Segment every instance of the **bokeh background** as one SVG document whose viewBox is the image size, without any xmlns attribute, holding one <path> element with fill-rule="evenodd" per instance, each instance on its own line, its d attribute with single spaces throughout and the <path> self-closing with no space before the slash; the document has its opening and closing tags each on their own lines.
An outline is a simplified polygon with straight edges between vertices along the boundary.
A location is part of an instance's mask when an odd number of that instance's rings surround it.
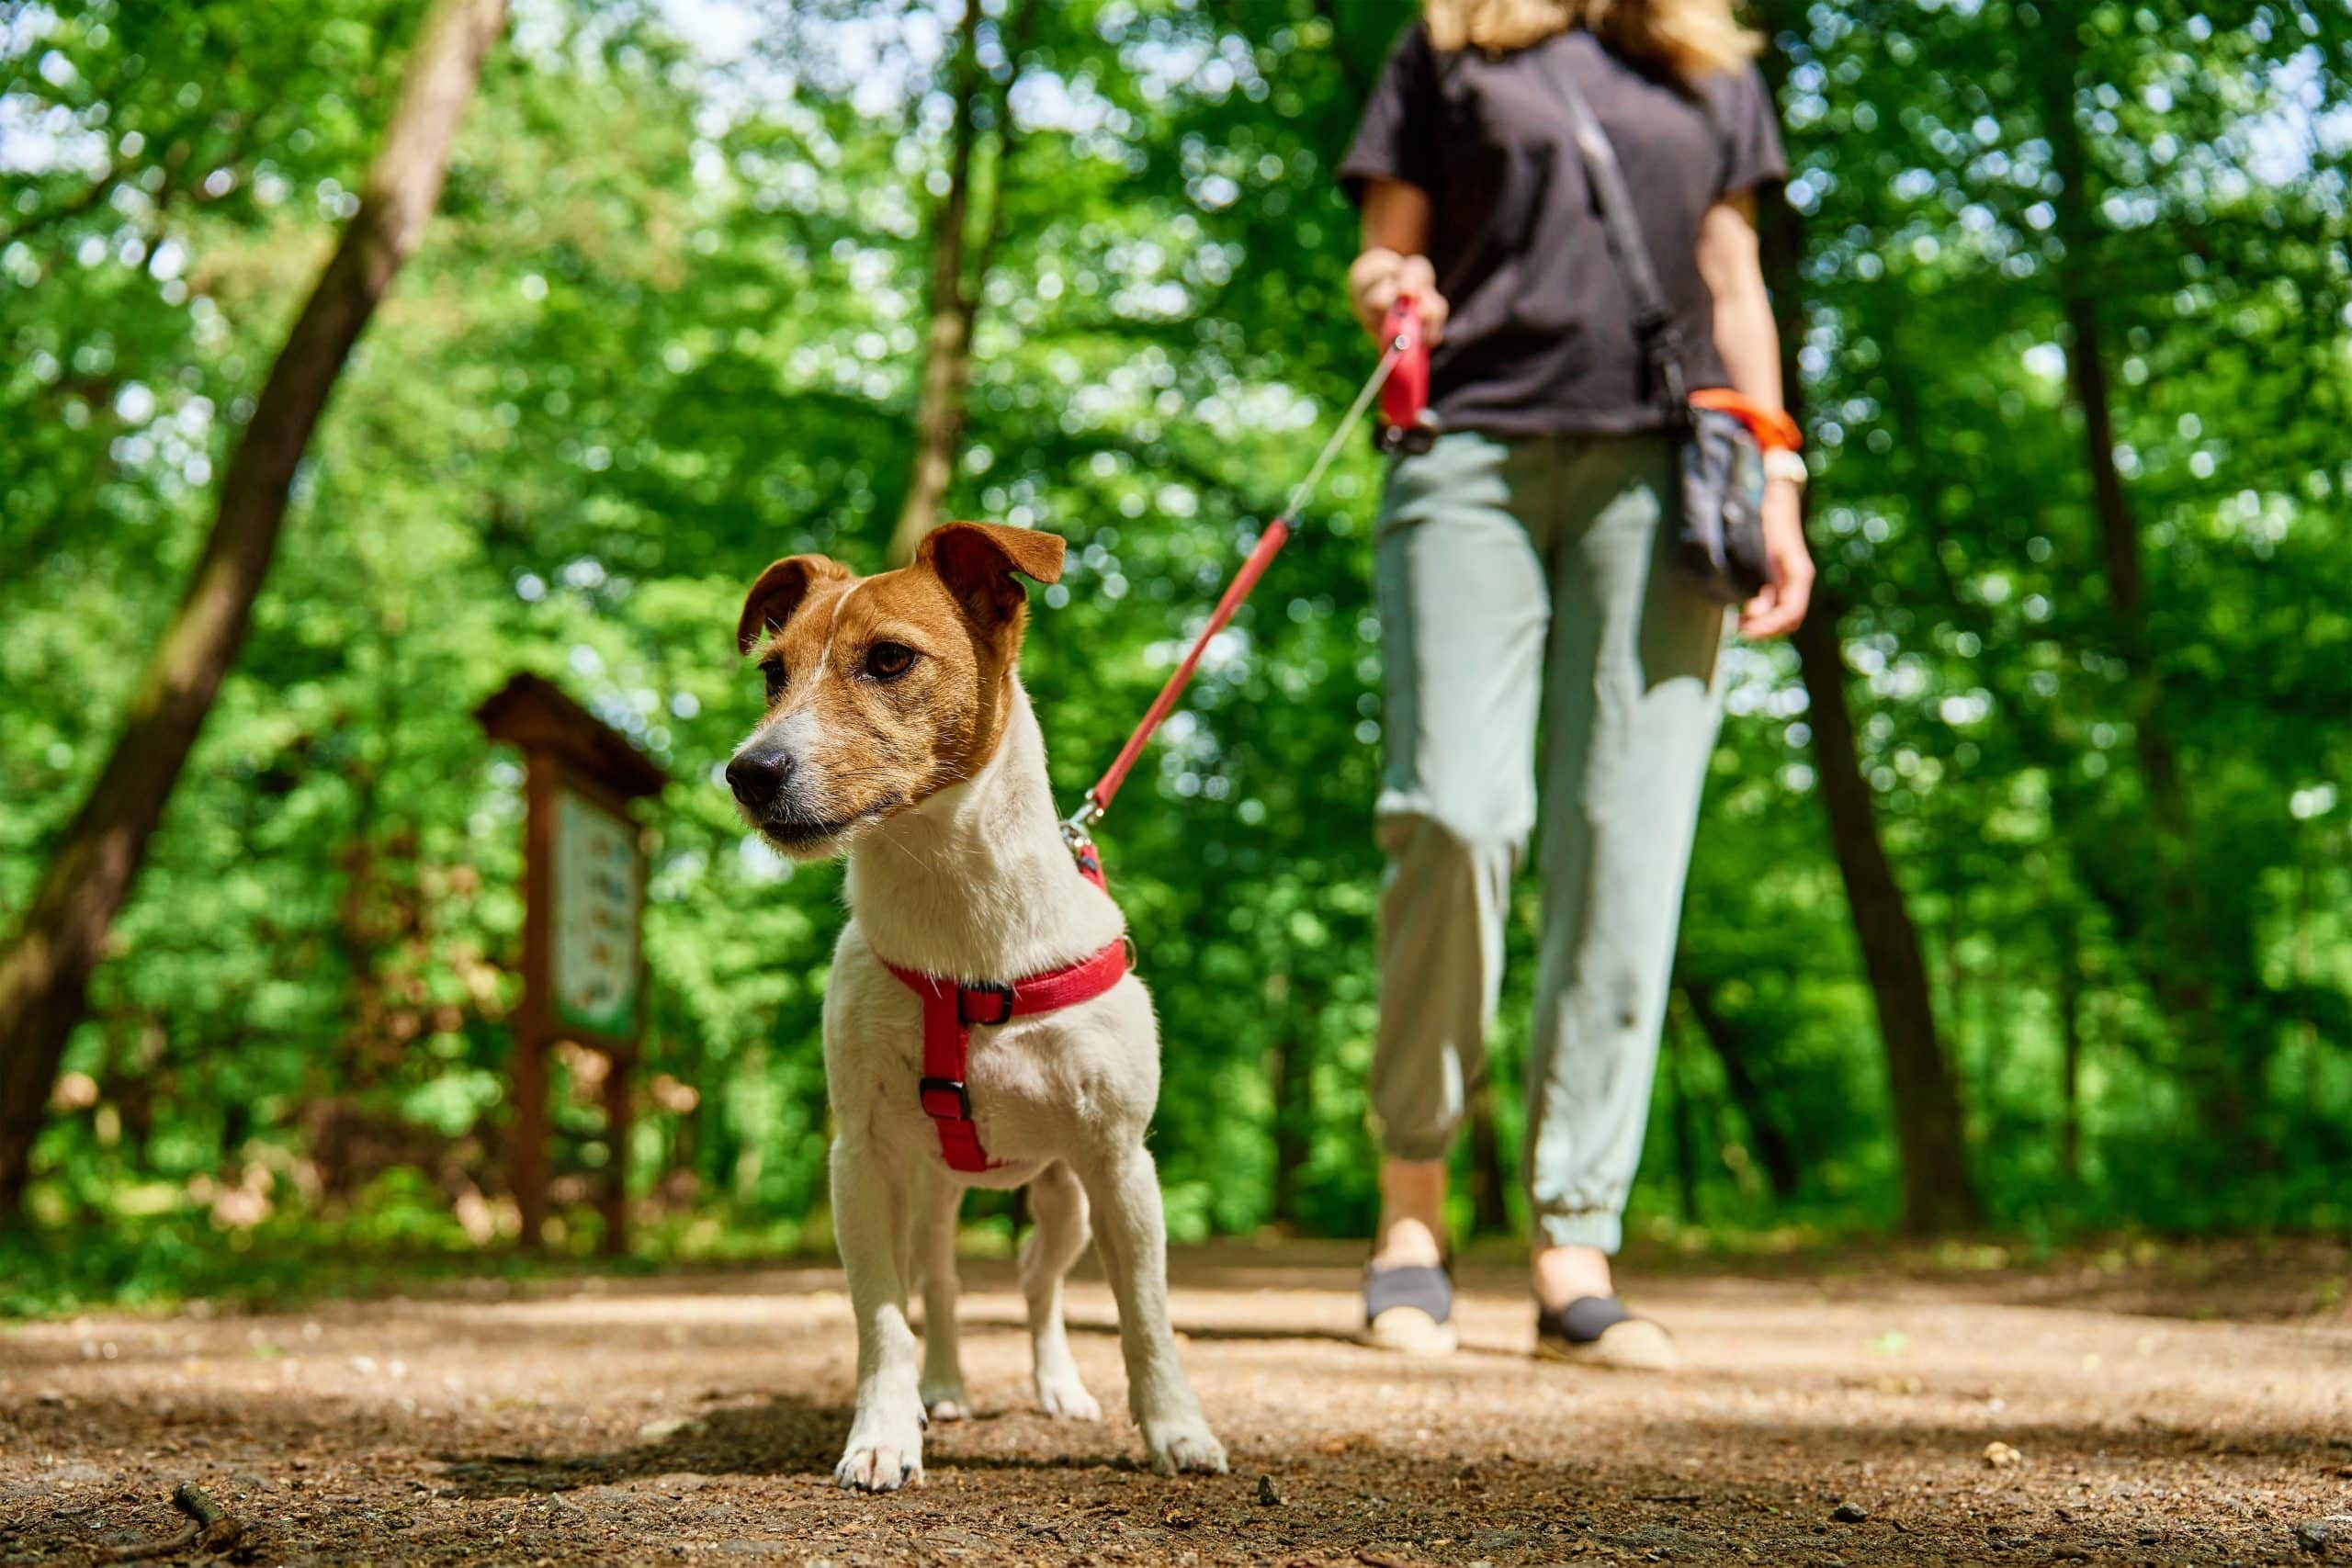
<svg viewBox="0 0 2352 1568">
<path fill-rule="evenodd" d="M 518 0 L 464 126 L 437 214 L 333 392 L 251 632 L 169 804 L 53 1082 L 0 1263 L 0 1311 L 204 1292 L 338 1269 L 504 1256 L 504 1069 L 519 983 L 520 766 L 481 737 L 469 709 L 518 668 L 556 680 L 666 766 L 646 920 L 651 1001 L 629 1146 L 607 1144 L 591 1056 L 560 1055 L 557 1250 L 594 1247 L 594 1184 L 624 1168 L 647 1260 L 764 1256 L 826 1245 L 819 1009 L 840 901 L 836 869 L 789 867 L 744 835 L 717 772 L 760 705 L 730 637 L 743 587 L 774 557 L 817 549 L 873 570 L 905 527 L 935 315 L 968 313 L 971 350 L 944 513 L 1050 527 L 1072 542 L 1069 577 L 1040 595 L 1026 665 L 1067 802 L 1111 753 L 1370 364 L 1340 288 L 1356 227 L 1330 174 L 1408 6 L 1376 0 Z M 1762 225 L 1813 450 L 1819 608 L 1795 644 L 1741 649 L 1705 813 L 1634 1227 L 1646 1244 L 1770 1247 L 1903 1231 L 2053 1244 L 2083 1233 L 2343 1229 L 2352 1223 L 2352 273 L 2346 254 L 2352 15 L 2319 0 L 2197 6 L 2167 0 L 1770 0 L 1756 8 L 1797 173 Z M 12 931 L 115 739 L 141 670 L 186 585 L 261 381 L 356 200 L 424 7 L 403 0 L 13 6 L 0 30 L 0 919 Z M 1167 1077 L 1155 1138 L 1176 1235 L 1363 1233 L 1374 1202 L 1366 1106 L 1380 676 L 1366 541 L 1380 468 L 1352 448 L 1122 800 L 1105 843 L 1163 1018 Z M 1526 965 L 1509 990 L 1497 1077 L 1458 1156 L 1463 1230 L 1512 1226 Z M 1004 1240 L 1012 1216 L 999 1199 L 971 1204 L 976 1246 Z"/>
</svg>

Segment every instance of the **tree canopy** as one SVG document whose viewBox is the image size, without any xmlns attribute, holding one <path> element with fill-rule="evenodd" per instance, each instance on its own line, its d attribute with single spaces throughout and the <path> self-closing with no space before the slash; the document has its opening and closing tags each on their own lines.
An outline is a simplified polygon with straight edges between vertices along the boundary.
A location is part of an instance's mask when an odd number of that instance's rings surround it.
<svg viewBox="0 0 2352 1568">
<path fill-rule="evenodd" d="M 498 1160 L 519 942 L 520 769 L 474 728 L 471 706 L 518 668 L 554 679 L 664 765 L 645 931 L 652 998 L 632 1145 L 608 1148 L 585 1054 L 560 1058 L 558 1160 L 573 1238 L 594 1230 L 584 1184 L 618 1160 L 662 1247 L 703 1253 L 804 1240 L 820 1208 L 825 1122 L 818 1020 L 839 875 L 786 864 L 746 836 L 717 773 L 760 706 L 731 636 L 743 589 L 769 559 L 811 549 L 878 570 L 907 510 L 943 304 L 968 317 L 940 512 L 1055 529 L 1071 541 L 1066 580 L 1037 594 L 1025 670 L 1067 803 L 1111 754 L 1371 363 L 1341 287 L 1357 230 L 1331 173 L 1407 5 L 1267 0 L 841 0 L 790 6 L 540 0 L 491 52 L 424 240 L 374 314 L 301 464 L 275 569 L 96 971 L 33 1150 L 32 1220 L 166 1230 L 199 1248 L 325 1227 L 459 1248 L 511 1224 Z M 2000 1227 L 2344 1225 L 2352 1180 L 2352 533 L 2346 523 L 2352 19 L 2301 0 L 2215 8 L 2112 0 L 1817 0 L 1759 14 L 1792 154 L 1782 296 L 1816 469 L 1812 529 L 1826 591 L 1816 644 L 1741 649 L 1693 876 L 1637 1226 L 1873 1228 L 1897 1220 L 1899 1155 L 1877 1003 L 1824 797 L 1849 773 L 1909 921 L 1984 1207 Z M 143 660 L 187 588 L 232 447 L 389 121 L 421 9 L 394 0 L 100 4 L 0 23 L 0 926 L 14 927 L 120 729 Z M 1168 1077 L 1154 1135 L 1175 1233 L 1365 1229 L 1375 1163 L 1366 1122 L 1380 675 L 1367 547 L 1380 463 L 1351 451 L 1123 795 L 1105 850 L 1162 1017 Z M 1508 1219 L 1527 966 L 1520 964 L 1483 1123 L 1465 1145 L 1464 1224 Z"/>
</svg>

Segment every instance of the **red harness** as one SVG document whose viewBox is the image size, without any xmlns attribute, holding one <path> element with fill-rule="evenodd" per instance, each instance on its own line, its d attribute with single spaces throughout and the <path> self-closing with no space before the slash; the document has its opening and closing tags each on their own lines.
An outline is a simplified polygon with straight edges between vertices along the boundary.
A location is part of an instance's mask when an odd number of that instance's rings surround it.
<svg viewBox="0 0 2352 1568">
<path fill-rule="evenodd" d="M 972 1174 L 994 1168 L 978 1137 L 967 1081 L 969 1039 L 974 1026 L 1000 1026 L 1017 1017 L 1050 1011 L 1084 1002 L 1106 993 L 1128 973 L 1125 934 L 1101 950 L 1071 964 L 1012 983 L 965 984 L 882 962 L 894 976 L 921 997 L 922 1010 L 923 1051 L 919 1093 L 921 1107 L 936 1127 L 943 1156 L 952 1170 Z M 1099 888 L 1105 885 L 1100 861 L 1090 843 L 1080 855 L 1079 872 Z"/>
</svg>

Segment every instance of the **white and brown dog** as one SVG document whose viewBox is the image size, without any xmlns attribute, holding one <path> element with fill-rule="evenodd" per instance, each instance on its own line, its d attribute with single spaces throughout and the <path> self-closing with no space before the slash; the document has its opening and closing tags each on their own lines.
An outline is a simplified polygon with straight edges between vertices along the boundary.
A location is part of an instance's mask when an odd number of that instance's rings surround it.
<svg viewBox="0 0 2352 1568">
<path fill-rule="evenodd" d="M 1131 1407 L 1156 1472 L 1225 1471 L 1226 1460 L 1180 1364 L 1166 1314 L 1163 1213 L 1154 1164 L 1144 1142 L 1160 1079 L 1156 1021 L 1144 985 L 1125 968 L 1122 914 L 1098 881 L 1076 867 L 1052 807 L 1041 734 L 1016 671 L 1027 601 L 1016 574 L 1049 583 L 1060 575 L 1064 541 L 1023 529 L 955 523 L 932 533 L 909 568 L 862 579 L 825 557 L 797 556 L 771 565 L 749 592 L 738 641 L 766 675 L 767 714 L 725 770 L 743 813 L 770 842 L 798 860 L 846 852 L 850 919 L 839 940 L 823 1014 L 827 1080 L 836 1132 L 831 1160 L 833 1219 L 857 1325 L 859 1370 L 854 1422 L 836 1474 L 844 1485 L 882 1492 L 920 1478 L 925 1420 L 962 1416 L 970 1404 L 957 1359 L 954 1244 L 965 1187 L 1027 1187 L 1035 1226 L 1020 1257 L 1039 1404 L 1051 1416 L 1099 1419 L 1064 1336 L 1061 1280 L 1088 1240 L 1090 1200 L 1119 1315 Z M 910 1272 L 922 1281 L 925 1341 L 919 1372 L 907 1308 Z"/>
</svg>

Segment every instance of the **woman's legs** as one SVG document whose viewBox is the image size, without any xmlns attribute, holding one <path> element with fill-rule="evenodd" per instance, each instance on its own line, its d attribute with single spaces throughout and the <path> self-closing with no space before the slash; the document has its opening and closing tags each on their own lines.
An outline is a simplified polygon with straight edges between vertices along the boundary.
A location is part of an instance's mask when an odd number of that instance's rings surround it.
<svg viewBox="0 0 2352 1568">
<path fill-rule="evenodd" d="M 1484 1039 L 1499 985 L 1508 885 L 1534 819 L 1533 744 L 1549 602 L 1540 548 L 1554 496 L 1552 443 L 1509 443 L 1460 432 L 1396 466 L 1382 510 L 1376 567 L 1386 674 L 1386 761 L 1378 807 L 1379 837 L 1391 860 L 1380 909 L 1381 1009 L 1371 1089 L 1386 1156 L 1375 1264 L 1435 1263 L 1442 1255 L 1445 1157 L 1484 1062 Z"/>
<path fill-rule="evenodd" d="M 1527 1178 L 1536 1231 L 1532 1277 L 1542 1305 L 1555 1309 L 1579 1296 L 1612 1294 L 1607 1258 L 1621 1242 L 1622 1213 L 1641 1153 L 1687 866 L 1703 778 L 1720 723 L 1723 609 L 1681 587 L 1658 540 L 1672 464 L 1663 438 L 1601 438 L 1574 444 L 1566 469 L 1560 536 L 1551 558 L 1555 616 L 1545 679 L 1545 747 L 1539 853 L 1544 910 L 1529 1066 Z"/>
</svg>

